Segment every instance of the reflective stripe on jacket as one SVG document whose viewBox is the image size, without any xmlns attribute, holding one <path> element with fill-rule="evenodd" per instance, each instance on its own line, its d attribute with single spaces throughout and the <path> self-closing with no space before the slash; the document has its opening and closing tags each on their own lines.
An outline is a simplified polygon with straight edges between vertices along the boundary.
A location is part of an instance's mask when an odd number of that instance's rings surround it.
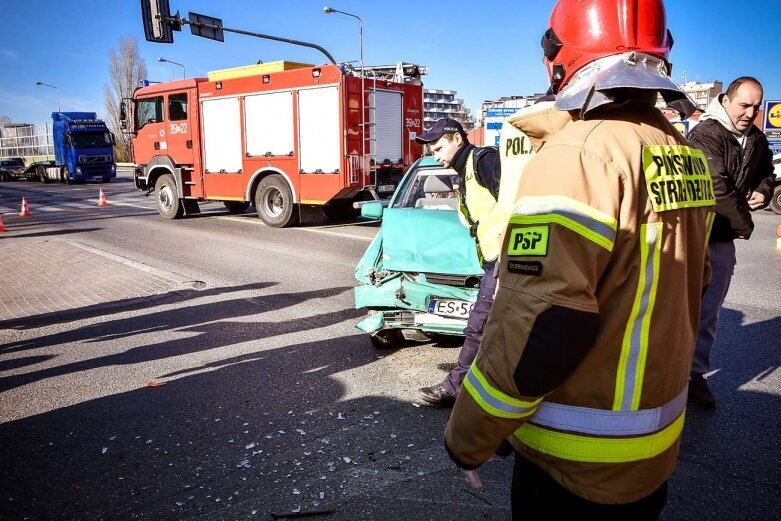
<svg viewBox="0 0 781 521">
<path fill-rule="evenodd" d="M 445 439 L 450 455 L 464 469 L 479 466 L 509 437 L 516 448 L 570 491 L 590 501 L 611 504 L 632 502 L 651 494 L 669 478 L 675 464 L 684 417 L 686 389 L 697 329 L 702 286 L 708 281 L 707 235 L 713 220 L 714 195 L 704 155 L 687 144 L 656 108 L 635 104 L 611 110 L 609 119 L 572 122 L 551 138 L 526 167 L 519 188 L 520 198 L 507 227 L 501 252 L 497 295 L 485 327 L 481 346 L 448 422 Z"/>
</svg>

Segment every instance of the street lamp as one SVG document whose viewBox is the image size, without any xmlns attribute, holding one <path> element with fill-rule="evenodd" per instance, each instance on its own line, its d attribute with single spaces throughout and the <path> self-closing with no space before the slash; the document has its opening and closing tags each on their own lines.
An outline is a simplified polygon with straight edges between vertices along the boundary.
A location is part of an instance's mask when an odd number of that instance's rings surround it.
<svg viewBox="0 0 781 521">
<path fill-rule="evenodd" d="M 173 61 L 160 57 L 159 59 L 158 57 L 158 62 L 165 63 L 169 63 L 177 65 L 182 67 L 183 71 L 183 78 L 186 78 L 186 70 L 184 65 L 177 62 Z"/>
<path fill-rule="evenodd" d="M 365 118 L 364 99 L 365 95 L 364 84 L 364 77 L 365 75 L 363 57 L 363 27 L 361 18 L 362 17 L 327 6 L 323 8 L 325 14 L 339 13 L 357 19 L 359 24 L 360 42 L 360 61 L 359 59 L 361 74 L 361 95 L 360 99 L 361 115 L 361 158 L 362 170 L 364 169 L 365 163 Z"/>
<path fill-rule="evenodd" d="M 57 112 L 61 112 L 60 108 L 60 104 L 58 90 L 55 86 L 44 83 L 40 81 L 36 81 L 36 86 L 44 86 L 49 87 L 55 89 L 57 101 Z"/>
</svg>

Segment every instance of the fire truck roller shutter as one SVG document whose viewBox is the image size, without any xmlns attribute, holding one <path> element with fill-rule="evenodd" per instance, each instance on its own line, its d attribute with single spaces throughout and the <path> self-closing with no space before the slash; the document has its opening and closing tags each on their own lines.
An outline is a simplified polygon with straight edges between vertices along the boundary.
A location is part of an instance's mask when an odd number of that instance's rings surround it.
<svg viewBox="0 0 781 521">
<path fill-rule="evenodd" d="M 251 156 L 292 156 L 294 151 L 293 102 L 293 95 L 291 91 L 252 95 L 245 96 L 245 117 L 246 151 Z"/>
<path fill-rule="evenodd" d="M 373 90 L 372 94 L 375 110 L 370 111 L 371 133 L 371 153 L 378 165 L 386 162 L 395 163 L 401 162 L 403 155 L 402 141 L 403 137 L 402 96 L 401 91 Z"/>
<path fill-rule="evenodd" d="M 202 104 L 204 160 L 204 169 L 209 173 L 214 174 L 222 172 L 227 173 L 239 173 L 242 168 L 242 153 L 240 120 L 239 99 L 235 97 L 209 100 L 204 100 Z"/>
<path fill-rule="evenodd" d="M 328 86 L 326 87 L 298 90 L 299 119 L 299 168 L 303 174 L 315 173 L 329 174 L 339 172 L 341 161 L 341 146 L 339 100 L 339 86 Z"/>
</svg>

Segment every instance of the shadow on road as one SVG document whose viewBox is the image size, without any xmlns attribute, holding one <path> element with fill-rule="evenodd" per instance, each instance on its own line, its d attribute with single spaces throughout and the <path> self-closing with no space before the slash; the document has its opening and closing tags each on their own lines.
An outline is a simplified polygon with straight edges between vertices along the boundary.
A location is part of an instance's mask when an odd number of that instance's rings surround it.
<svg viewBox="0 0 781 521">
<path fill-rule="evenodd" d="M 252 290 L 261 290 L 278 284 L 273 282 L 260 282 L 240 286 L 203 289 L 190 288 L 173 290 L 166 293 L 144 297 L 132 298 L 98 304 L 4 321 L 0 321 L 0 328 L 21 330 L 92 318 L 96 316 L 106 317 L 114 314 L 148 308 L 155 306 L 224 294 Z M 0 344 L 0 353 L 17 351 L 50 345 L 46 340 L 59 335 L 51 335 L 30 340 Z M 63 340 L 58 338 L 54 343 L 58 343 Z M 76 332 L 69 332 L 62 335 Z"/>
<path fill-rule="evenodd" d="M 465 490 L 461 476 L 447 460 L 440 442 L 448 409 L 418 408 L 384 395 L 384 388 L 356 394 L 356 373 L 370 374 L 379 357 L 362 334 L 311 342 L 294 341 L 280 348 L 263 348 L 264 338 L 326 326 L 351 318 L 354 309 L 301 317 L 287 323 L 228 320 L 342 293 L 346 288 L 228 300 L 217 305 L 197 304 L 126 320 L 116 319 L 78 331 L 40 339 L 42 345 L 117 338 L 138 332 L 176 329 L 193 334 L 190 338 L 166 340 L 86 362 L 89 368 L 157 360 L 245 342 L 242 354 L 159 374 L 166 385 L 151 388 L 138 380 L 136 389 L 0 424 L 0 519 L 265 519 L 271 511 L 333 507 L 335 520 L 447 519 L 454 520 L 508 519 L 510 462 L 493 460 L 480 469 L 486 488 L 477 494 Z M 718 520 L 775 519 L 781 507 L 779 396 L 759 391 L 765 378 L 777 377 L 780 318 L 744 325 L 742 313 L 724 309 L 713 363 L 722 369 L 710 379 L 719 402 L 713 413 L 689 408 L 678 468 L 673 477 L 663 520 L 698 519 Z M 69 365 L 34 373 L 33 378 L 55 377 L 80 368 Z M 5 378 L 3 389 L 27 382 Z M 233 292 L 236 288 L 220 288 L 213 291 Z"/>
<path fill-rule="evenodd" d="M 378 395 L 344 400 L 347 390 L 341 376 L 378 360 L 362 335 L 263 350 L 201 366 L 159 388 L 137 383 L 140 388 L 0 425 L 0 466 L 3 470 L 0 517 L 11 519 L 179 519 L 205 515 L 210 519 L 267 519 L 269 512 L 329 507 L 337 509 L 332 519 L 506 519 L 507 512 L 506 462 L 486 465 L 484 478 L 496 482 L 492 492 L 469 496 L 459 472 L 447 462 L 441 444 L 441 429 L 448 411 L 436 409 L 414 409 L 408 404 Z M 316 316 L 301 320 L 330 322 L 339 318 Z M 453 499 L 459 499 L 447 515 L 441 509 Z M 440 465 L 432 472 L 434 456 Z M 393 494 L 379 493 L 395 487 Z"/>
<path fill-rule="evenodd" d="M 722 308 L 716 344 L 712 353 L 712 365 L 719 370 L 707 380 L 717 399 L 717 409 L 707 412 L 690 403 L 688 408 L 678 467 L 671 481 L 669 504 L 662 519 L 671 521 L 681 519 L 774 519 L 781 511 L 781 474 L 778 463 L 781 459 L 781 397 L 761 390 L 764 379 L 773 374 L 777 382 L 781 353 L 778 340 L 781 336 L 781 317 L 748 324 L 743 323 L 744 313 L 732 309 Z M 770 390 L 778 391 L 777 383 Z"/>
<path fill-rule="evenodd" d="M 352 288 L 343 287 L 303 292 L 224 300 L 202 304 L 186 305 L 129 318 L 121 318 L 65 332 L 0 346 L 0 352 L 18 351 L 24 349 L 38 349 L 46 346 L 72 344 L 72 348 L 78 348 L 79 343 L 93 343 L 142 334 L 157 332 L 189 333 L 186 337 L 135 347 L 121 353 L 90 359 L 0 378 L 0 392 L 5 391 L 46 378 L 51 378 L 79 371 L 109 366 L 135 364 L 195 353 L 225 346 L 296 332 L 315 329 L 358 317 L 358 311 L 351 309 L 337 311 L 280 323 L 256 321 L 241 322 L 236 319 L 293 306 L 311 299 L 333 297 Z M 185 301 L 197 295 L 183 295 Z M 241 286 L 232 290 L 248 288 Z"/>
</svg>

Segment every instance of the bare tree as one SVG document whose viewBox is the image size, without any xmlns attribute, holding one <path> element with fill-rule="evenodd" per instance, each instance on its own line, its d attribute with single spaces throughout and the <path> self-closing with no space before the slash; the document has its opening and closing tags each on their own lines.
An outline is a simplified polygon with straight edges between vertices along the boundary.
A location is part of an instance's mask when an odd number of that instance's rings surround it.
<svg viewBox="0 0 781 521">
<path fill-rule="evenodd" d="M 5 128 L 8 125 L 12 123 L 12 122 L 11 118 L 5 115 L 0 115 L 0 137 L 3 137 Z"/>
<path fill-rule="evenodd" d="M 104 84 L 104 98 L 106 118 L 106 123 L 116 137 L 115 155 L 118 162 L 132 162 L 132 146 L 129 134 L 124 134 L 120 122 L 120 103 L 123 98 L 130 98 L 139 82 L 147 76 L 147 72 L 144 59 L 140 57 L 137 40 L 134 36 L 120 37 L 118 51 L 111 49 L 108 54 L 111 84 Z"/>
</svg>

